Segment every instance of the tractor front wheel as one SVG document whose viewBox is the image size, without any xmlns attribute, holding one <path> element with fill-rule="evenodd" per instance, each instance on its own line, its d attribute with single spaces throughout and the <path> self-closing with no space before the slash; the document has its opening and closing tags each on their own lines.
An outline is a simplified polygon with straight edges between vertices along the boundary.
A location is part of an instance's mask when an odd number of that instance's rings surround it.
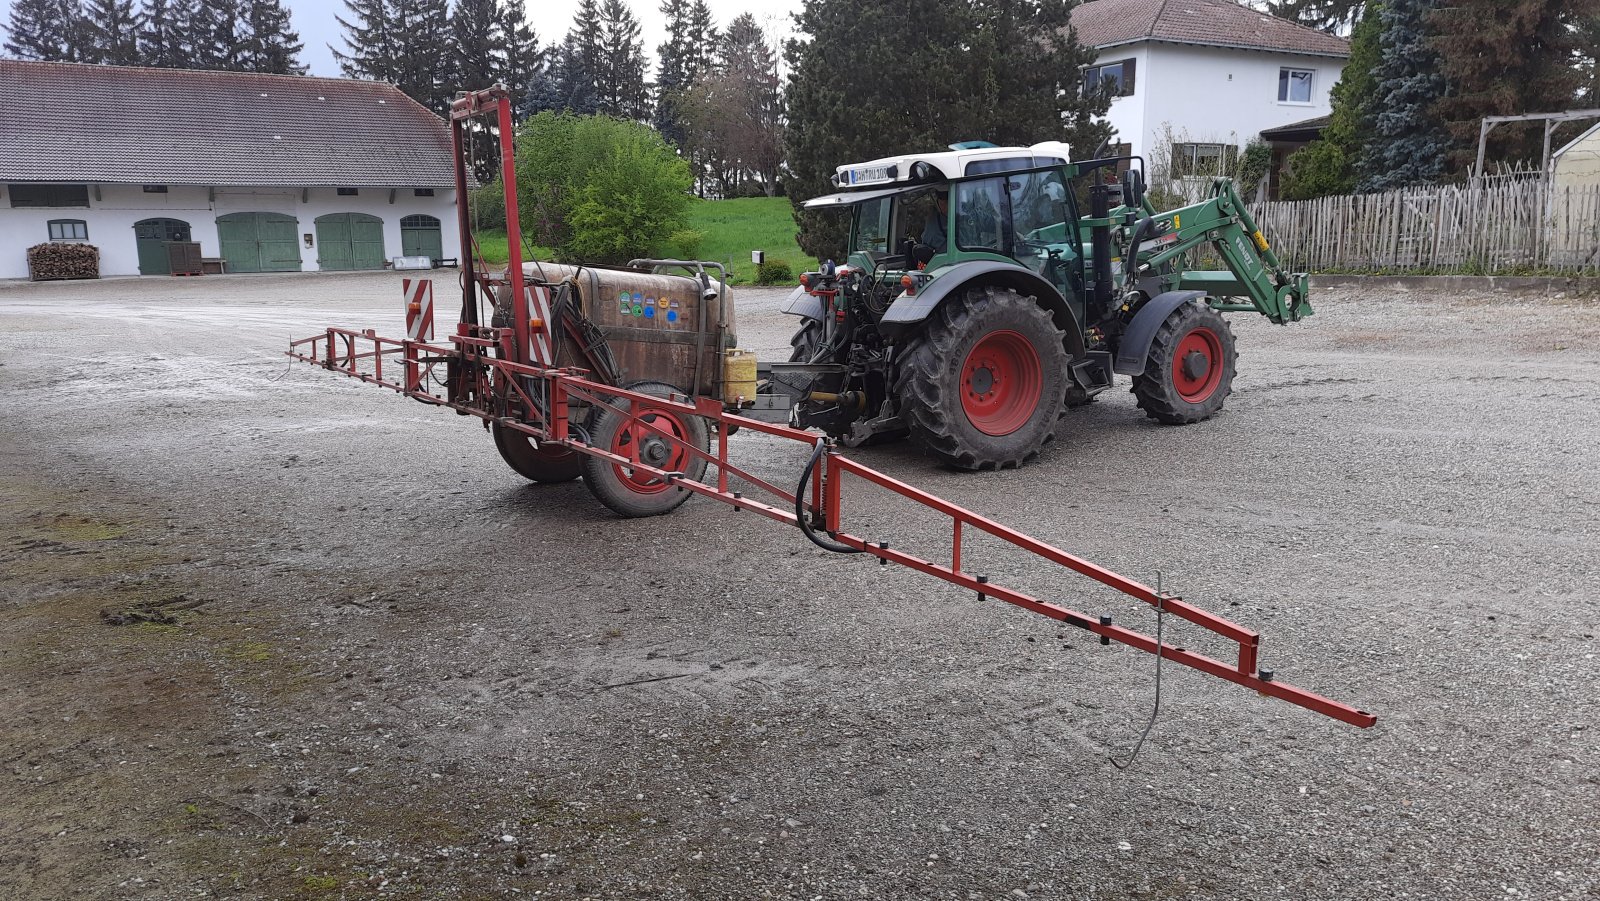
<svg viewBox="0 0 1600 901">
<path fill-rule="evenodd" d="M 709 446 L 709 431 L 705 419 L 681 411 L 646 407 L 635 410 L 633 402 L 620 397 L 609 401 L 620 413 L 598 405 L 592 407 L 586 427 L 592 445 L 630 461 L 641 462 L 665 472 L 680 473 L 693 481 L 703 478 L 708 461 L 690 451 L 691 446 L 705 451 Z M 651 472 L 609 459 L 583 454 L 581 463 L 585 482 L 593 494 L 611 510 L 627 518 L 665 514 L 687 501 L 690 492 Z M 627 390 L 665 399 L 681 392 L 666 383 L 646 381 L 627 386 Z"/>
<path fill-rule="evenodd" d="M 896 389 L 903 418 L 915 442 L 946 466 L 967 470 L 1012 469 L 1037 456 L 1044 444 L 1051 441 L 1065 402 L 1069 358 L 1051 315 L 1033 300 L 1008 289 L 987 286 L 946 301 L 917 334 L 902 345 Z"/>
<path fill-rule="evenodd" d="M 1134 378 L 1132 390 L 1147 416 L 1164 424 L 1189 424 L 1208 419 L 1222 408 L 1235 376 L 1237 354 L 1234 335 L 1222 315 L 1200 301 L 1192 301 L 1174 309 L 1158 329 L 1149 349 L 1143 373 Z"/>
<path fill-rule="evenodd" d="M 519 474 L 533 481 L 543 483 L 559 483 L 577 479 L 581 474 L 581 455 L 562 446 L 548 443 L 539 446 L 525 433 L 493 423 L 491 429 L 495 446 L 506 463 Z"/>
</svg>

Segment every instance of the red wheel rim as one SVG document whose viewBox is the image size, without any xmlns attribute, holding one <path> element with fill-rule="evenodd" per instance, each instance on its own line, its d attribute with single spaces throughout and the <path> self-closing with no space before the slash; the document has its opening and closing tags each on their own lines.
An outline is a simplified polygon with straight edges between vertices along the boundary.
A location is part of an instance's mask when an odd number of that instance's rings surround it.
<svg viewBox="0 0 1600 901">
<path fill-rule="evenodd" d="M 648 410 L 635 417 L 630 417 L 614 435 L 610 450 L 617 455 L 670 472 L 684 471 L 690 455 L 684 443 L 687 432 L 682 422 L 673 415 L 662 411 Z M 642 469 L 613 464 L 613 470 L 620 484 L 635 493 L 648 495 L 660 493 L 671 487 L 668 481 Z"/>
<path fill-rule="evenodd" d="M 1180 397 L 1187 403 L 1196 404 L 1204 402 L 1216 391 L 1222 379 L 1223 367 L 1223 347 L 1219 336 L 1209 327 L 1196 327 L 1181 339 L 1172 360 L 1172 376 L 1174 385 Z"/>
<path fill-rule="evenodd" d="M 989 333 L 970 351 L 962 365 L 960 390 L 963 411 L 974 427 L 988 436 L 1001 436 L 1011 434 L 1026 425 L 1038 408 L 1042 383 L 1042 368 L 1038 354 L 1029 341 L 1019 333 L 1007 330 Z"/>
</svg>

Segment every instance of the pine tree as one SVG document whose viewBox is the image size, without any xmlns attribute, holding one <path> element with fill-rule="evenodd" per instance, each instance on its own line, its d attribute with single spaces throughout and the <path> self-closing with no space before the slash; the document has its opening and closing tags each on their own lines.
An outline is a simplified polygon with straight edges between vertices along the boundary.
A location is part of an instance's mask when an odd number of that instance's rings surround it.
<svg viewBox="0 0 1600 901">
<path fill-rule="evenodd" d="M 681 48 L 684 85 L 691 85 L 712 72 L 715 64 L 717 28 L 706 0 L 693 0 L 689 7 L 685 46 Z"/>
<path fill-rule="evenodd" d="M 592 114 L 599 110 L 599 91 L 597 69 L 601 52 L 599 43 L 600 15 L 597 0 L 580 0 L 573 24 L 560 44 L 547 50 L 547 77 L 536 94 L 533 111 L 568 111 L 581 115 Z"/>
<path fill-rule="evenodd" d="M 659 65 L 656 81 L 655 114 L 652 120 L 653 126 L 673 145 L 682 145 L 684 138 L 683 126 L 677 108 L 681 94 L 689 85 L 685 56 L 690 44 L 689 0 L 664 0 L 659 9 L 665 19 L 666 29 L 663 42 L 656 47 Z"/>
<path fill-rule="evenodd" d="M 265 73 L 304 75 L 308 69 L 297 60 L 304 45 L 292 27 L 289 13 L 281 4 L 280 0 L 245 0 L 244 14 L 241 24 L 244 28 L 239 65 L 242 70 Z"/>
<path fill-rule="evenodd" d="M 394 82 L 397 77 L 397 58 L 399 54 L 388 13 L 387 0 L 345 0 L 346 16 L 335 17 L 345 32 L 344 42 L 349 49 L 348 53 L 332 48 L 335 59 L 339 62 L 344 76 Z"/>
<path fill-rule="evenodd" d="M 649 107 L 645 76 L 645 63 L 640 24 L 623 0 L 603 0 L 599 10 L 598 56 L 595 60 L 594 69 L 599 112 L 616 117 L 640 121 L 649 121 Z"/>
<path fill-rule="evenodd" d="M 1351 37 L 1351 53 L 1339 80 L 1331 90 L 1331 111 L 1329 124 L 1322 130 L 1320 138 L 1291 155 L 1288 165 L 1289 177 L 1283 185 L 1283 199 L 1298 200 L 1352 193 L 1366 170 L 1363 164 L 1373 123 L 1373 101 L 1377 88 L 1376 69 L 1381 60 L 1382 46 L 1381 4 L 1373 3 L 1367 8 Z"/>
<path fill-rule="evenodd" d="M 1576 65 L 1580 76 L 1580 106 L 1591 108 L 1600 107 L 1600 14 L 1582 16 L 1575 25 L 1574 37 L 1577 47 Z"/>
<path fill-rule="evenodd" d="M 935 0 L 813 0 L 797 16 L 796 37 L 786 44 L 785 55 L 790 71 L 786 97 L 787 125 L 784 135 L 788 194 L 796 203 L 831 190 L 827 179 L 838 165 L 907 151 L 934 150 L 956 141 L 975 139 L 1025 143 L 1054 139 L 1069 141 L 1080 156 L 1092 153 L 1110 131 L 1102 118 L 1109 100 L 1102 91 L 1081 96 L 1081 71 L 1094 59 L 1065 24 L 1076 0 L 976 0 L 968 5 Z M 802 248 L 819 257 L 837 256 L 844 243 L 844 222 L 836 215 L 799 212 Z"/>
<path fill-rule="evenodd" d="M 1451 90 L 1439 97 L 1436 111 L 1454 139 L 1448 169 L 1457 174 L 1465 173 L 1475 162 L 1480 123 L 1484 116 L 1560 111 L 1570 108 L 1576 99 L 1582 76 L 1574 65 L 1576 54 L 1575 25 L 1597 12 L 1596 0 L 1443 0 L 1429 14 L 1426 25 L 1436 37 L 1431 41 Z M 1488 161 L 1539 163 L 1542 157 L 1542 123 L 1500 125 L 1490 136 Z"/>
<path fill-rule="evenodd" d="M 450 53 L 449 13 L 448 0 L 390 0 L 389 15 L 395 40 L 395 85 L 414 100 L 440 114 L 447 113 L 451 97 L 452 65 Z"/>
<path fill-rule="evenodd" d="M 544 69 L 545 51 L 540 47 L 537 34 L 527 22 L 521 0 L 511 0 L 502 6 L 500 29 L 504 46 L 501 58 L 500 82 L 506 85 L 513 104 L 513 113 L 519 120 L 532 114 L 534 94 Z"/>
<path fill-rule="evenodd" d="M 450 19 L 450 49 L 454 60 L 453 85 L 456 90 L 482 90 L 496 83 L 504 69 L 505 37 L 503 30 L 503 13 L 499 0 L 457 0 Z"/>
<path fill-rule="evenodd" d="M 193 68 L 190 37 L 195 11 L 194 0 L 145 0 L 139 16 L 140 28 L 138 37 L 140 64 L 145 66 L 169 68 Z"/>
<path fill-rule="evenodd" d="M 239 70 L 244 57 L 240 31 L 243 11 L 239 0 L 198 0 L 191 24 L 192 57 L 191 68 L 219 70 Z"/>
<path fill-rule="evenodd" d="M 75 61 L 80 59 L 84 41 L 82 13 L 76 0 L 16 0 L 11 6 L 6 41 L 2 44 L 6 52 L 19 59 L 49 61 Z"/>
<path fill-rule="evenodd" d="M 1334 34 L 1342 34 L 1359 22 L 1367 12 L 1368 0 L 1268 0 L 1265 10 L 1273 15 Z"/>
<path fill-rule="evenodd" d="M 1388 0 L 1381 14 L 1381 60 L 1374 73 L 1376 84 L 1373 104 L 1372 137 L 1359 165 L 1365 174 L 1357 188 L 1365 193 L 1436 181 L 1443 175 L 1451 141 L 1434 109 L 1445 93 L 1447 85 L 1427 27 L 1429 14 L 1437 0 Z"/>
<path fill-rule="evenodd" d="M 137 65 L 140 61 L 138 42 L 138 19 L 132 0 L 87 0 L 82 11 L 82 47 L 79 60 L 83 62 L 118 65 Z"/>
</svg>

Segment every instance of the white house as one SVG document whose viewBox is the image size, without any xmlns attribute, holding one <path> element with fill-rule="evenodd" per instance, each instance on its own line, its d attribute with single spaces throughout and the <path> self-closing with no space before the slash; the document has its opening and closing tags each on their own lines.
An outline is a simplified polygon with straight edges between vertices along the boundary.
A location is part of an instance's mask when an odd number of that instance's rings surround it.
<svg viewBox="0 0 1600 901">
<path fill-rule="evenodd" d="M 1227 161 L 1263 131 L 1324 116 L 1330 112 L 1329 94 L 1350 54 L 1346 40 L 1241 6 L 1230 0 L 1092 0 L 1073 9 L 1072 22 L 1080 43 L 1097 51 L 1096 65 L 1086 72 L 1085 84 L 1100 86 L 1114 94 L 1107 117 L 1116 130 L 1117 151 L 1145 157 L 1147 165 L 1169 159 L 1180 171 L 1201 174 L 1229 168 Z"/>
<path fill-rule="evenodd" d="M 382 268 L 388 259 L 401 255 L 455 258 L 459 247 L 450 136 L 444 121 L 388 84 L 354 80 L 0 60 L 0 278 L 26 278 L 26 248 L 51 240 L 87 242 L 100 249 L 101 275 L 169 275 L 169 242 L 199 242 L 201 257 L 223 259 L 228 272 L 297 271 Z"/>
</svg>

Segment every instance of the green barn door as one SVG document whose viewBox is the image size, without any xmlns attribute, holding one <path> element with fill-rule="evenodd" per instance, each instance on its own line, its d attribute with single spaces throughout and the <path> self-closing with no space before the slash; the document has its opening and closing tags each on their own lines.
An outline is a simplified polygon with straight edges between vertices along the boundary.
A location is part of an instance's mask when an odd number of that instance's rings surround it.
<svg viewBox="0 0 1600 901">
<path fill-rule="evenodd" d="M 401 221 L 402 239 L 402 254 L 406 256 L 429 256 L 436 264 L 443 257 L 442 236 L 439 218 L 427 215 L 417 214 L 404 217 Z"/>
<path fill-rule="evenodd" d="M 323 270 L 382 269 L 385 262 L 382 219 L 365 214 L 355 213 L 338 213 L 322 216 L 315 220 L 317 239 L 319 268 Z"/>
<path fill-rule="evenodd" d="M 254 212 L 228 214 L 217 218 L 220 249 L 230 272 L 278 272 L 299 271 L 301 267 L 296 218 L 284 214 Z"/>
<path fill-rule="evenodd" d="M 169 275 L 170 267 L 167 246 L 168 242 L 191 241 L 191 228 L 188 222 L 166 218 L 154 218 L 134 223 L 140 275 Z"/>
</svg>

